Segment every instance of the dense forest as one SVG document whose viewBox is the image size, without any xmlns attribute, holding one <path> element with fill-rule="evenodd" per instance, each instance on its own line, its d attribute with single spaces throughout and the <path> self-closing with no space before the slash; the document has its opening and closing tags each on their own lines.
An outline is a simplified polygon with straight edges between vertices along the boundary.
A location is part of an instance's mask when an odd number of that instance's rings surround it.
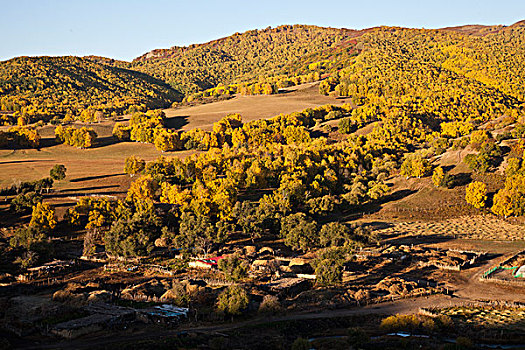
<svg viewBox="0 0 525 350">
<path fill-rule="evenodd" d="M 471 119 L 480 122 L 503 112 L 508 114 L 520 109 L 525 97 L 522 81 L 525 69 L 521 63 L 525 55 L 523 47 L 525 32 L 523 21 L 510 26 L 472 26 L 434 30 L 381 27 L 358 31 L 298 25 L 248 31 L 203 44 L 151 51 L 129 63 L 102 57 L 21 57 L 0 63 L 0 110 L 19 113 L 3 113 L 2 124 L 25 124 L 32 121 L 69 118 L 92 122 L 111 115 L 169 106 L 174 102 L 200 100 L 208 97 L 278 93 L 280 88 L 322 80 L 320 93 L 352 98 L 355 104 L 373 106 L 383 110 L 401 109 L 409 113 L 416 113 L 434 130 L 441 121 Z"/>
<path fill-rule="evenodd" d="M 101 111 L 107 116 L 114 112 L 120 114 L 133 105 L 144 105 L 151 108 L 166 107 L 179 96 L 177 92 L 164 83 L 147 75 L 134 71 L 97 63 L 91 60 L 77 57 L 20 57 L 8 61 L 0 62 L 0 110 L 17 112 L 28 121 L 41 120 L 50 120 L 57 116 L 63 117 L 67 115 L 78 116 L 85 110 L 89 109 Z"/>
<path fill-rule="evenodd" d="M 220 83 L 224 84 L 256 80 L 260 77 L 269 76 L 286 65 L 306 55 L 336 46 L 349 39 L 354 31 L 302 25 L 297 25 L 249 31 L 241 34 L 237 33 L 231 36 L 204 44 L 153 51 L 140 57 L 133 61 L 132 68 L 149 74 L 165 81 L 175 88 L 185 93 L 198 91 L 214 87 Z"/>
</svg>

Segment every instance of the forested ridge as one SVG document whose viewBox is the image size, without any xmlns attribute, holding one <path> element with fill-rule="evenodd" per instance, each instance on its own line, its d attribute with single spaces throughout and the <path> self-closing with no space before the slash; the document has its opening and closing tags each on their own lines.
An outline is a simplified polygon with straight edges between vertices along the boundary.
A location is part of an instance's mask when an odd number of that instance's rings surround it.
<svg viewBox="0 0 525 350">
<path fill-rule="evenodd" d="M 37 119 L 49 120 L 56 116 L 77 115 L 89 108 L 105 112 L 108 116 L 111 112 L 122 113 L 131 105 L 145 105 L 151 108 L 168 107 L 173 100 L 178 98 L 178 93 L 161 81 L 139 72 L 97 63 L 91 60 L 77 57 L 19 57 L 0 63 L 0 106 L 2 110 L 18 112 L 29 119 Z"/>
<path fill-rule="evenodd" d="M 174 87 L 184 92 L 194 92 L 213 87 L 220 83 L 246 82 L 270 75 L 284 66 L 305 55 L 336 46 L 349 38 L 355 31 L 302 25 L 285 25 L 274 28 L 269 28 L 262 30 L 252 30 L 241 34 L 237 33 L 231 36 L 200 45 L 192 45 L 188 47 L 174 47 L 170 49 L 155 50 L 134 60 L 132 64 L 133 69 L 145 72 L 165 81 Z"/>
<path fill-rule="evenodd" d="M 2 115 L 2 124 L 16 124 L 18 116 L 24 116 L 26 122 L 64 118 L 97 121 L 92 117 L 97 110 L 103 112 L 102 117 L 147 109 L 167 107 L 185 96 L 185 101 L 234 94 L 275 94 L 282 88 L 308 82 L 321 81 L 320 93 L 352 98 L 354 104 L 369 109 L 379 108 L 379 114 L 399 110 L 418 117 L 433 130 L 438 131 L 441 122 L 475 120 L 479 122 L 506 114 L 515 114 L 524 107 L 525 90 L 523 86 L 525 29 L 523 21 L 510 26 L 467 26 L 435 30 L 380 27 L 358 31 L 302 25 L 291 25 L 248 31 L 203 44 L 155 50 L 129 62 L 94 56 L 79 57 L 21 57 L 0 63 L 0 109 L 19 113 L 13 116 Z"/>
</svg>

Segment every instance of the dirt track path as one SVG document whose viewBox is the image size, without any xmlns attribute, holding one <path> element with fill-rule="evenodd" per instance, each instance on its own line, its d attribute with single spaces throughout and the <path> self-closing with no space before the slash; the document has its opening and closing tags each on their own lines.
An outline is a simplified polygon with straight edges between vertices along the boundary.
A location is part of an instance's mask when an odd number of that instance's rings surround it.
<svg viewBox="0 0 525 350">
<path fill-rule="evenodd" d="M 227 323 L 211 326 L 199 326 L 197 327 L 185 326 L 175 329 L 164 329 L 153 332 L 150 329 L 143 332 L 133 332 L 133 334 L 117 335 L 92 339 L 83 338 L 70 341 L 62 341 L 52 344 L 42 344 L 20 347 L 24 349 L 92 349 L 122 342 L 127 342 L 159 339 L 165 337 L 175 336 L 179 333 L 183 332 L 200 333 L 218 333 L 240 328 L 284 321 L 303 320 L 344 317 L 372 314 L 377 315 L 408 314 L 417 313 L 421 307 L 444 307 L 458 305 L 462 305 L 471 302 L 471 300 L 461 298 L 456 298 L 443 295 L 435 295 L 424 298 L 408 299 L 392 302 L 370 305 L 364 307 L 339 309 L 335 310 L 326 310 L 318 312 L 308 312 L 292 314 L 283 316 L 265 317 L 257 317 L 249 320 L 231 323 Z"/>
</svg>

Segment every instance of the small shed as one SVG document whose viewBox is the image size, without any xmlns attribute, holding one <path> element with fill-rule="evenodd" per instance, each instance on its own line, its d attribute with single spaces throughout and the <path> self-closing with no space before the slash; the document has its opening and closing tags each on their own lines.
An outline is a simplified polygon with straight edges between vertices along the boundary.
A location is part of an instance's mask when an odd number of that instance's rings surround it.
<svg viewBox="0 0 525 350">
<path fill-rule="evenodd" d="M 199 259 L 191 261 L 188 263 L 189 267 L 210 269 L 215 268 L 216 268 L 218 264 L 218 261 L 224 258 L 225 257 L 221 256 L 217 257 L 204 259 Z"/>
<path fill-rule="evenodd" d="M 149 308 L 140 310 L 139 319 L 145 322 L 150 323 L 175 324 L 179 323 L 179 322 L 188 318 L 189 309 L 168 304 L 165 304 L 151 308 Z"/>
</svg>

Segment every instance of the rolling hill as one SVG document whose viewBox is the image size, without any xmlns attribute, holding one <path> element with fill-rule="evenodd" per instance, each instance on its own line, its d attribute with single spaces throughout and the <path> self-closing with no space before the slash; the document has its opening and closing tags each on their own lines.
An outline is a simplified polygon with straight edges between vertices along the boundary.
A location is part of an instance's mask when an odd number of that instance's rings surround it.
<svg viewBox="0 0 525 350">
<path fill-rule="evenodd" d="M 467 119 L 466 115 L 488 119 L 493 115 L 498 116 L 511 110 L 521 110 L 525 99 L 525 89 L 522 83 L 525 76 L 525 69 L 522 63 L 525 58 L 525 21 L 508 26 L 489 26 L 473 25 L 452 27 L 435 30 L 380 27 L 361 30 L 338 29 L 304 25 L 287 25 L 238 33 L 203 44 L 153 50 L 129 62 L 94 56 L 78 57 L 21 57 L 0 63 L 0 108 L 4 111 L 20 111 L 34 121 L 40 119 L 49 120 L 55 116 L 78 115 L 85 109 L 102 110 L 107 115 L 113 112 L 122 113 L 134 105 L 143 105 L 147 108 L 164 108 L 188 95 L 224 84 L 263 82 L 277 84 L 309 75 L 308 80 L 299 78 L 294 84 L 322 80 L 323 92 L 343 97 L 351 97 L 359 104 L 374 103 L 389 107 L 396 105 L 422 115 L 431 120 Z M 478 96 L 483 96 L 483 102 L 476 101 Z M 420 104 L 425 106 L 415 109 L 411 107 Z"/>
<path fill-rule="evenodd" d="M 33 119 L 49 119 L 56 115 L 77 114 L 89 107 L 109 113 L 114 112 L 121 113 L 130 106 L 144 104 L 150 108 L 159 108 L 169 106 L 171 102 L 178 98 L 178 93 L 163 82 L 139 72 L 98 63 L 92 60 L 76 57 L 20 57 L 0 63 L 0 106 L 2 110 L 19 111 Z"/>
<path fill-rule="evenodd" d="M 220 83 L 229 83 L 256 80 L 260 77 L 272 75 L 286 65 L 304 56 L 340 45 L 356 35 L 356 31 L 345 29 L 337 29 L 303 25 L 285 25 L 275 28 L 268 28 L 261 30 L 252 30 L 241 34 L 237 33 L 231 36 L 203 44 L 154 50 L 135 59 L 132 64 L 132 68 L 154 76 L 165 81 L 175 88 L 185 93 L 194 92 L 213 87 Z"/>
</svg>

